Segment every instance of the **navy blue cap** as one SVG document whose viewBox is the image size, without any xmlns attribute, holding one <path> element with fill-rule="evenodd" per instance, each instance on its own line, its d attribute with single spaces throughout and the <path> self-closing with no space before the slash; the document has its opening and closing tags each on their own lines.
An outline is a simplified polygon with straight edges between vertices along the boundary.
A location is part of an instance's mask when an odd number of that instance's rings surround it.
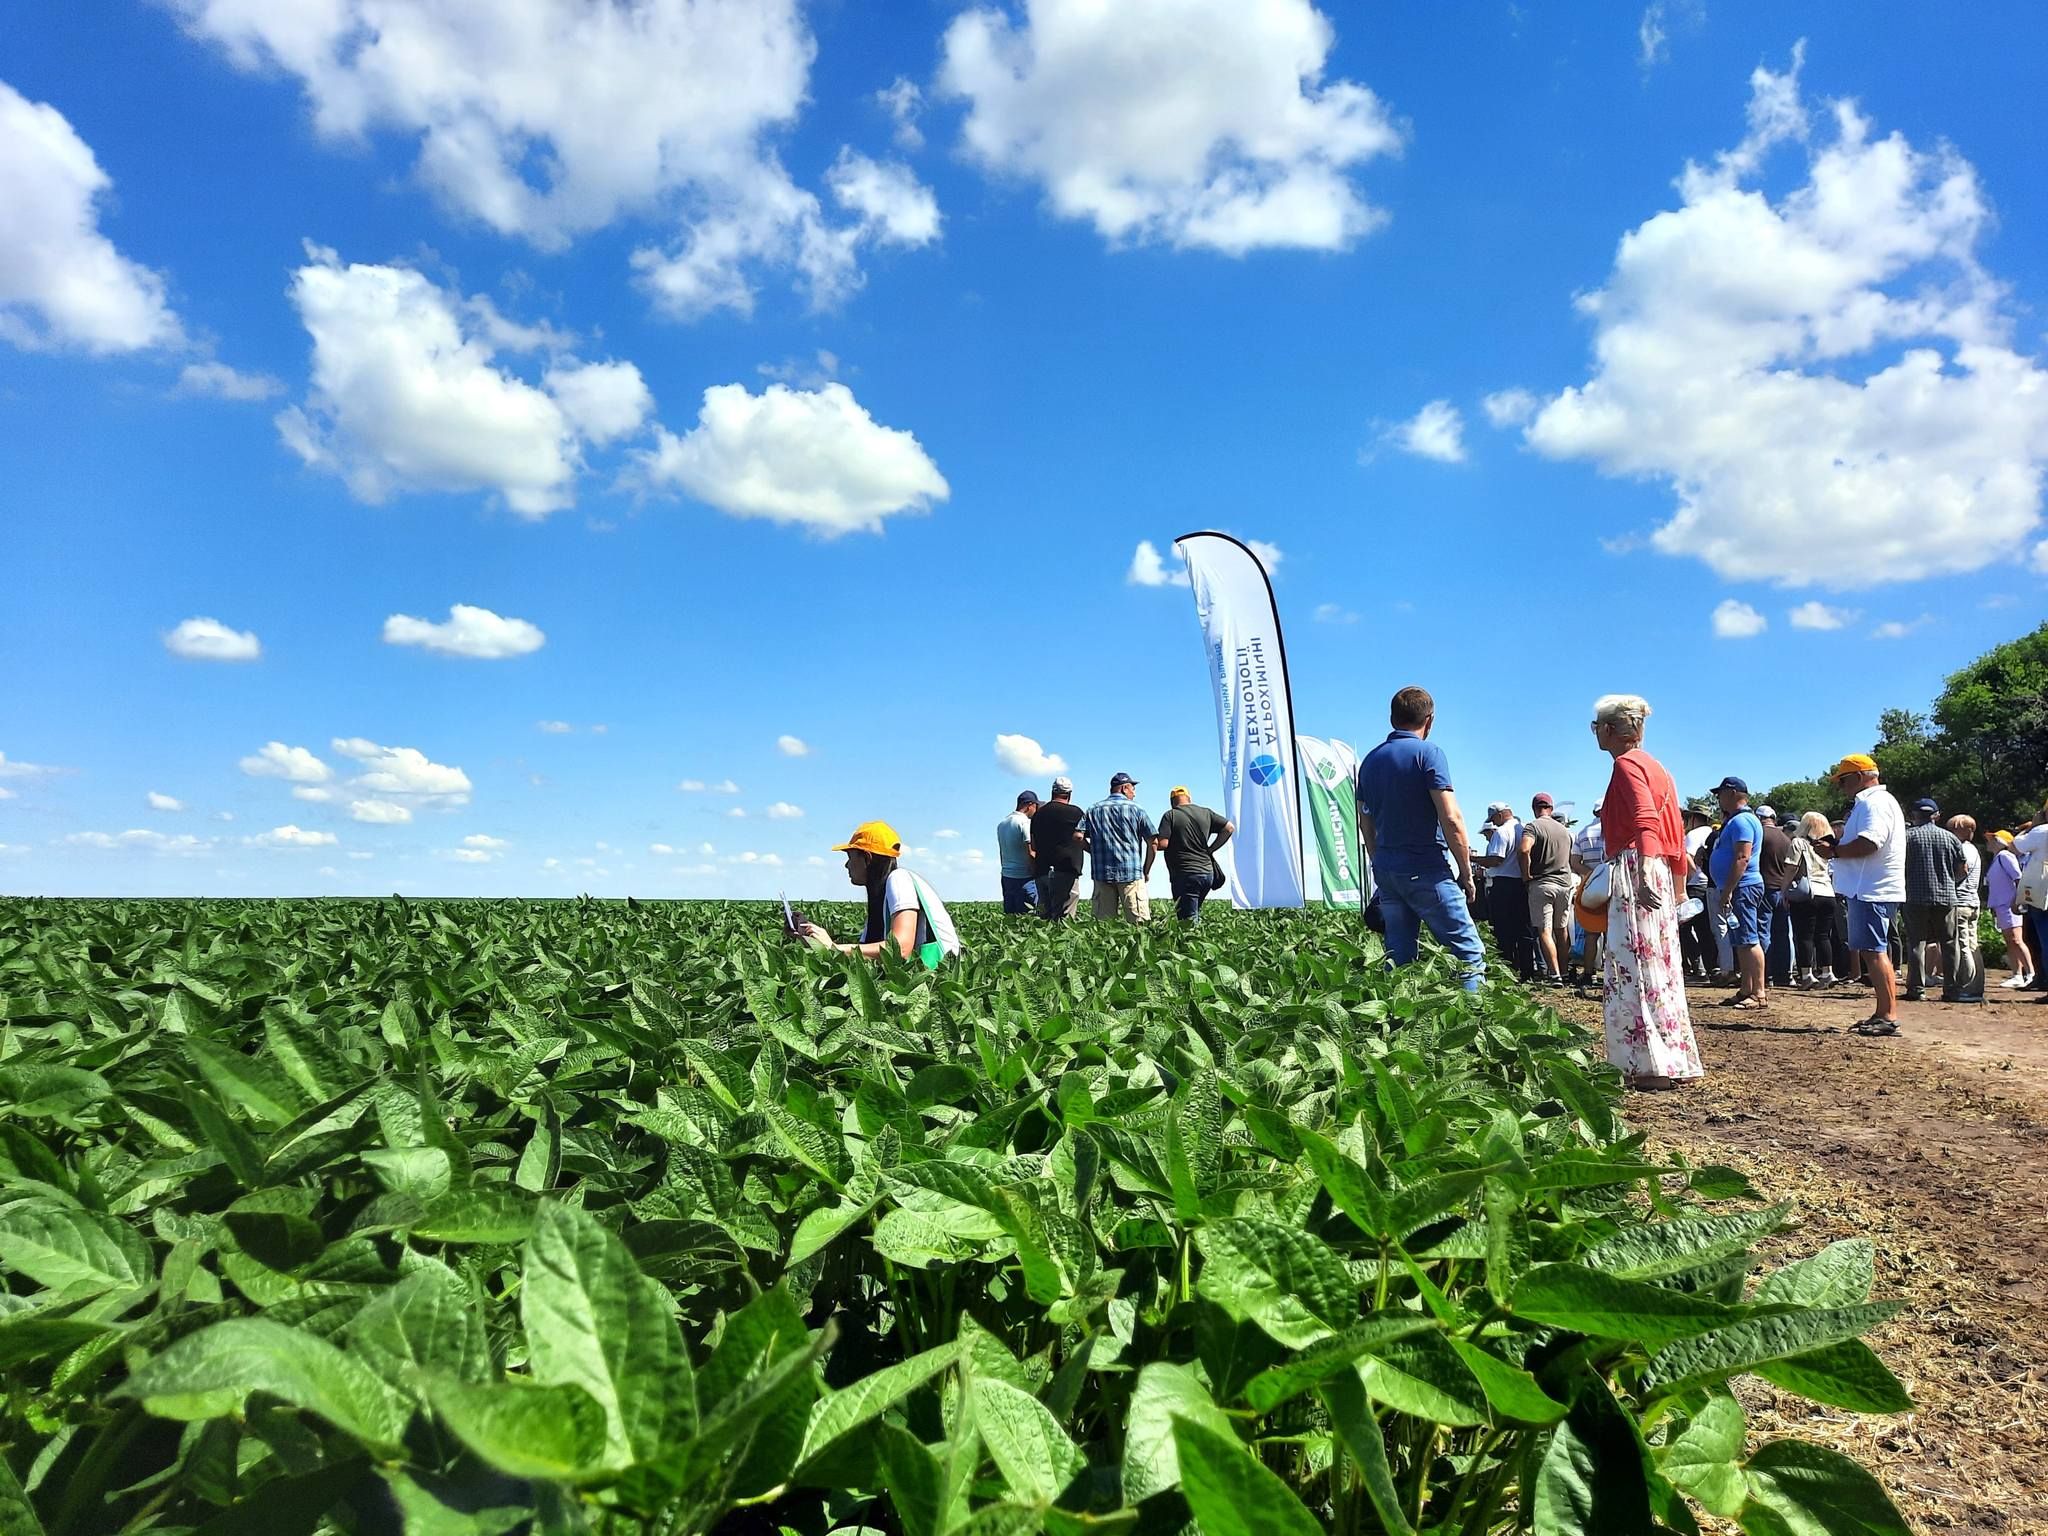
<svg viewBox="0 0 2048 1536">
<path fill-rule="evenodd" d="M 1731 775 L 1726 777 L 1714 787 L 1714 792 L 1731 791 L 1747 796 L 1749 792 L 1746 782 L 1740 778 Z"/>
<path fill-rule="evenodd" d="M 1112 776 L 1109 786 L 1112 791 L 1128 786 L 1135 786 L 1139 781 L 1127 773 L 1119 772 Z"/>
<path fill-rule="evenodd" d="M 1923 797 L 1915 802 L 1914 807 L 1915 811 L 1922 811 L 1932 814 L 1939 814 L 1939 804 L 1930 797 Z"/>
<path fill-rule="evenodd" d="M 1035 806 L 1041 803 L 1035 792 L 1027 790 L 1020 793 L 1017 798 L 1016 806 L 1020 809 L 1028 805 Z"/>
</svg>

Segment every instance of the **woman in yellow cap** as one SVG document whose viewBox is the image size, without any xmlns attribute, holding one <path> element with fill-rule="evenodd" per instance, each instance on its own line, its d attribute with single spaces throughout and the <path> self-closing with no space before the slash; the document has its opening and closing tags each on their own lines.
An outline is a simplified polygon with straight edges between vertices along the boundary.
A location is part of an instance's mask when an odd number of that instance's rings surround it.
<svg viewBox="0 0 2048 1536">
<path fill-rule="evenodd" d="M 929 968 L 945 955 L 959 955 L 962 948 L 955 926 L 943 903 L 923 878 L 899 866 L 902 842 L 888 822 L 870 821 L 860 825 L 847 842 L 834 846 L 845 853 L 848 880 L 866 891 L 867 917 L 859 941 L 841 945 L 815 924 L 805 924 L 804 935 L 814 943 L 831 946 L 845 953 L 872 957 L 880 954 L 888 943 L 904 958 L 920 957 Z"/>
<path fill-rule="evenodd" d="M 2008 964 L 2013 974 L 2000 984 L 2005 989 L 2027 988 L 2034 984 L 2034 959 L 2026 942 L 2024 912 L 2016 903 L 2024 865 L 2014 848 L 2015 838 L 2009 830 L 1995 830 L 1986 834 L 1984 841 L 1990 857 L 1988 873 L 1988 897 L 1994 925 L 2006 940 Z"/>
</svg>

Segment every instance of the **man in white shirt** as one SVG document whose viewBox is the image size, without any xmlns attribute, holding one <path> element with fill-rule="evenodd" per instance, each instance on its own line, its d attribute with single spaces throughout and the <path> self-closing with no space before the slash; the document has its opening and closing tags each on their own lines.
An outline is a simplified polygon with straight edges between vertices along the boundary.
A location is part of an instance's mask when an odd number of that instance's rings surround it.
<svg viewBox="0 0 2048 1536">
<path fill-rule="evenodd" d="M 1533 978 L 1535 949 L 1533 931 L 1530 921 L 1520 846 L 1522 829 L 1509 804 L 1495 801 L 1488 806 L 1486 851 L 1473 860 L 1488 871 L 1488 918 L 1503 958 L 1524 982 Z"/>
<path fill-rule="evenodd" d="M 1892 921 L 1906 897 L 1906 823 L 1896 799 L 1881 786 L 1876 762 L 1865 754 L 1844 756 L 1829 777 L 1856 800 L 1839 837 L 1823 851 L 1832 861 L 1835 892 L 1846 899 L 1850 949 L 1861 955 L 1875 991 L 1873 1014 L 1853 1027 L 1862 1034 L 1896 1035 L 1897 981 L 1888 946 Z"/>
</svg>

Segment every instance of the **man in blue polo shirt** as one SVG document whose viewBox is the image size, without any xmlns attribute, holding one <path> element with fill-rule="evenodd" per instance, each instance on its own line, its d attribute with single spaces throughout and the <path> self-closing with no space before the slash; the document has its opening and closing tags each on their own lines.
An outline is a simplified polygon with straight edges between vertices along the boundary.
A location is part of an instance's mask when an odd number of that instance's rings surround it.
<svg viewBox="0 0 2048 1536">
<path fill-rule="evenodd" d="M 1356 792 L 1359 830 L 1369 859 L 1385 923 L 1385 951 L 1390 966 L 1404 966 L 1416 960 L 1420 927 L 1426 926 L 1461 963 L 1465 990 L 1477 991 L 1484 972 L 1484 950 L 1469 907 L 1475 896 L 1466 828 L 1454 794 L 1444 753 L 1427 739 L 1433 726 L 1434 701 L 1424 689 L 1408 686 L 1394 695 L 1390 710 L 1391 734 L 1360 763 Z"/>
<path fill-rule="evenodd" d="M 1728 775 L 1714 789 L 1724 822 L 1710 857 L 1709 875 L 1720 894 L 1721 913 L 1729 931 L 1738 979 L 1738 990 L 1724 1005 L 1753 1012 L 1767 1006 L 1764 945 L 1768 934 L 1768 907 L 1761 858 L 1764 839 L 1761 821 L 1748 807 L 1748 790 L 1745 781 Z"/>
</svg>

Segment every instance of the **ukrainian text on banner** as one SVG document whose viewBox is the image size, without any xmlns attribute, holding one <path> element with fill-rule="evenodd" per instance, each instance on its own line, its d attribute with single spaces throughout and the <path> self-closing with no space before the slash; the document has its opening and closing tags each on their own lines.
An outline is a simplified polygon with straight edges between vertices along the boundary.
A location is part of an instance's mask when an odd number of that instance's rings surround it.
<svg viewBox="0 0 2048 1536">
<path fill-rule="evenodd" d="M 1188 566 L 1217 706 L 1225 814 L 1238 828 L 1231 844 L 1231 898 L 1236 907 L 1300 907 L 1303 903 L 1303 864 L 1296 752 L 1284 650 L 1273 594 L 1265 571 L 1249 548 L 1230 536 L 1204 530 L 1175 541 Z"/>
<path fill-rule="evenodd" d="M 1357 909 L 1364 901 L 1359 866 L 1355 792 L 1355 758 L 1347 744 L 1298 735 L 1296 739 L 1306 792 L 1306 815 L 1315 835 L 1323 903 L 1327 906 Z"/>
</svg>

